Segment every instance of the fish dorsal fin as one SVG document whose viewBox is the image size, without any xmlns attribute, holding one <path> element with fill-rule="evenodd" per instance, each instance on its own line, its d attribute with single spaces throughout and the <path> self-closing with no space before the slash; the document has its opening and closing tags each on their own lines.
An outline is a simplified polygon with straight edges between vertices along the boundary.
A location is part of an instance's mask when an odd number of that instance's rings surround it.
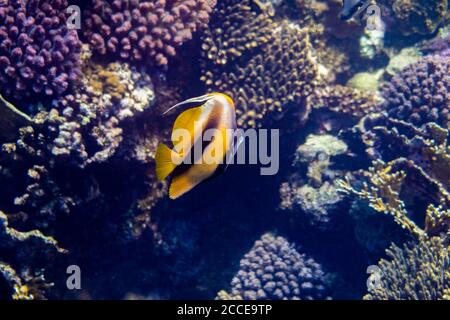
<svg viewBox="0 0 450 320">
<path fill-rule="evenodd" d="M 197 103 L 203 104 L 209 100 L 214 97 L 214 94 L 207 94 L 205 95 L 189 99 L 181 102 L 171 107 L 164 112 L 163 115 L 165 115 L 175 109 L 194 103 L 195 104 L 199 104 Z"/>
<path fill-rule="evenodd" d="M 195 121 L 198 121 L 201 115 L 203 109 L 201 105 L 198 107 L 192 108 L 185 111 L 180 114 L 175 121 L 173 126 L 171 139 L 174 146 L 174 150 L 177 152 L 180 152 L 184 150 L 189 150 L 192 146 L 194 142 L 194 125 Z M 180 135 L 175 131 L 181 129 L 186 130 L 189 134 L 191 139 L 182 139 L 187 141 L 180 141 L 176 137 Z M 183 132 L 180 133 L 183 134 Z"/>
</svg>

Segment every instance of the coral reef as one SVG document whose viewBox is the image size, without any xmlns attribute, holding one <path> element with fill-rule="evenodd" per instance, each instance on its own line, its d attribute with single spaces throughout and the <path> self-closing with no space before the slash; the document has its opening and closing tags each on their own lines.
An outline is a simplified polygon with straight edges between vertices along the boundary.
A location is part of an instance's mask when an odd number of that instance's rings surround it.
<svg viewBox="0 0 450 320">
<path fill-rule="evenodd" d="M 213 18 L 203 37 L 202 49 L 204 59 L 210 60 L 214 65 L 224 65 L 235 59 L 242 57 L 242 55 L 253 48 L 257 48 L 271 40 L 273 31 L 274 23 L 262 10 L 258 10 L 254 2 L 251 0 L 237 1 L 239 0 L 229 0 L 220 2 L 215 10 Z M 226 21 L 225 25 L 222 21 Z"/>
<path fill-rule="evenodd" d="M 17 138 L 18 129 L 21 127 L 31 123 L 31 118 L 27 115 L 19 110 L 13 105 L 7 101 L 0 95 L 0 140 L 4 142 L 5 141 L 11 141 Z"/>
<path fill-rule="evenodd" d="M 368 114 L 374 113 L 380 110 L 380 104 L 379 106 L 380 99 L 377 94 L 346 86 L 338 85 L 322 85 L 315 90 L 312 100 L 312 105 L 316 108 L 324 108 L 341 114 L 345 114 L 357 118 L 361 118 Z"/>
<path fill-rule="evenodd" d="M 423 57 L 418 49 L 413 47 L 414 48 L 406 48 L 402 49 L 399 53 L 391 57 L 390 58 L 388 66 L 386 68 L 386 73 L 390 75 L 390 76 L 394 76 L 399 73 L 407 67 L 417 62 Z"/>
<path fill-rule="evenodd" d="M 87 61 L 83 66 L 83 76 L 80 80 L 83 85 L 72 94 L 64 97 L 55 103 L 59 115 L 67 119 L 59 126 L 59 136 L 54 140 L 53 153 L 59 156 L 70 155 L 71 152 L 77 152 L 82 165 L 94 162 L 103 162 L 113 155 L 123 140 L 121 124 L 126 120 L 131 119 L 151 106 L 155 97 L 150 77 L 143 72 L 124 64 L 112 63 L 104 67 Z M 91 136 L 97 145 L 95 148 L 86 146 L 84 140 L 89 138 L 82 134 Z"/>
<path fill-rule="evenodd" d="M 333 156 L 345 154 L 347 151 L 347 145 L 343 142 L 330 135 L 309 135 L 303 145 L 298 146 L 295 156 L 293 167 L 296 168 L 296 172 L 288 177 L 288 181 L 281 184 L 280 189 L 280 196 L 281 198 L 280 209 L 291 211 L 300 207 L 305 214 L 311 224 L 318 225 L 323 228 L 330 220 L 329 215 L 342 199 L 342 197 L 337 190 L 336 177 L 343 173 L 338 170 L 331 169 Z M 298 173 L 306 171 L 306 178 L 302 178 L 303 175 Z"/>
<path fill-rule="evenodd" d="M 57 254 L 67 253 L 67 251 L 59 246 L 57 242 L 54 238 L 43 235 L 39 230 L 34 230 L 26 232 L 21 232 L 9 226 L 8 215 L 0 211 L 0 235 L 2 239 L 0 246 L 0 282 L 5 281 L 9 289 L 10 298 L 23 300 L 40 299 L 45 298 L 45 291 L 52 285 L 46 282 L 44 276 L 36 266 L 42 258 L 36 258 L 42 255 L 48 264 L 51 259 L 52 255 Z M 20 268 L 18 273 L 11 264 L 7 264 L 3 259 L 8 259 L 13 261 L 14 265 Z"/>
<path fill-rule="evenodd" d="M 446 247 L 442 244 L 441 239 L 435 237 L 424 241 L 407 243 L 403 247 L 399 247 L 394 244 L 386 251 L 388 258 L 380 261 L 378 265 L 380 271 L 371 277 L 377 277 L 373 286 L 369 286 L 369 293 L 363 298 L 369 300 L 447 300 L 450 287 L 449 253 Z"/>
<path fill-rule="evenodd" d="M 443 21 L 447 12 L 448 2 L 447 0 L 438 0 L 434 1 L 422 0 L 403 0 L 397 1 L 389 0 L 391 3 L 400 30 L 404 35 L 419 34 L 424 35 L 433 33 Z"/>
<path fill-rule="evenodd" d="M 299 254 L 291 244 L 285 239 L 281 237 L 276 237 L 271 234 L 264 234 L 260 240 L 256 241 L 250 252 L 246 254 L 240 263 L 240 270 L 232 280 L 230 294 L 222 293 L 218 297 L 235 297 L 239 296 L 246 300 L 264 300 L 269 299 L 282 300 L 302 300 L 325 299 L 329 299 L 324 278 L 325 275 L 319 264 L 312 259 L 303 254 Z"/>
<path fill-rule="evenodd" d="M 233 300 L 362 298 L 369 299 L 450 299 L 448 248 L 450 241 L 450 188 L 449 119 L 450 93 L 448 33 L 448 0 L 376 0 L 382 11 L 382 30 L 371 31 L 363 16 L 346 21 L 339 18 L 343 0 L 92 0 L 82 4 L 81 29 L 71 29 L 67 0 L 0 0 L 0 279 L 0 299 L 204 299 Z M 211 179 L 177 201 L 166 200 L 167 183 L 158 181 L 155 172 L 155 152 L 160 141 L 169 139 L 176 113 L 164 115 L 165 110 L 185 99 L 214 91 L 229 94 L 235 102 L 237 126 L 241 128 L 280 128 L 278 174 L 262 177 L 256 165 L 233 166 L 217 179 Z M 74 263 L 83 269 L 83 291 L 67 290 L 65 269 Z M 368 262 L 378 272 L 371 275 L 366 288 Z"/>
<path fill-rule="evenodd" d="M 307 32 L 289 24 L 282 23 L 274 30 L 270 41 L 267 45 L 263 45 L 249 57 L 242 58 L 232 64 L 213 64 L 204 59 L 202 70 L 202 79 L 209 91 L 218 91 L 227 93 L 235 100 L 238 125 L 242 127 L 259 127 L 268 122 L 266 115 L 272 114 L 270 120 L 281 118 L 289 110 L 297 114 L 301 122 L 307 119 L 310 107 L 308 103 L 308 98 L 316 86 L 317 67 L 311 55 L 311 48 Z"/>
<path fill-rule="evenodd" d="M 435 122 L 445 128 L 449 128 L 450 84 L 450 79 L 448 75 L 450 72 L 450 57 L 430 56 L 424 58 L 418 62 L 407 67 L 399 74 L 396 75 L 382 90 L 382 94 L 385 99 L 384 108 L 388 112 L 391 117 L 411 122 L 415 125 L 420 126 L 428 122 Z"/>
<path fill-rule="evenodd" d="M 104 56 L 113 55 L 121 59 L 135 63 L 139 62 L 156 64 L 161 66 L 168 64 L 168 58 L 176 55 L 177 49 L 184 43 L 192 38 L 195 32 L 205 27 L 209 20 L 209 15 L 216 2 L 212 0 L 205 0 L 195 1 L 191 0 L 173 1 L 160 0 L 156 1 L 118 0 L 94 0 L 92 4 L 84 13 L 84 20 L 83 33 L 95 53 Z"/>
<path fill-rule="evenodd" d="M 66 10 L 68 6 L 68 0 L 58 0 L 42 1 L 34 0 L 28 1 L 9 0 L 0 2 L 0 74 L 1 92 L 8 98 L 20 99 L 38 94 L 50 96 L 60 95 L 67 91 L 77 78 L 79 71 L 79 57 L 81 46 L 76 30 L 69 30 L 66 24 L 68 16 Z"/>
<path fill-rule="evenodd" d="M 388 119 L 389 126 L 375 126 L 367 133 L 365 138 L 368 145 L 368 152 L 374 159 L 374 166 L 366 172 L 367 182 L 363 182 L 362 189 L 357 190 L 350 186 L 350 181 L 340 183 L 343 189 L 356 195 L 360 198 L 367 200 L 371 207 L 377 211 L 391 214 L 397 223 L 416 237 L 434 236 L 449 233 L 449 184 L 448 179 L 449 157 L 447 141 L 448 131 L 434 124 L 429 124 L 423 128 L 419 129 L 404 123 Z"/>
</svg>

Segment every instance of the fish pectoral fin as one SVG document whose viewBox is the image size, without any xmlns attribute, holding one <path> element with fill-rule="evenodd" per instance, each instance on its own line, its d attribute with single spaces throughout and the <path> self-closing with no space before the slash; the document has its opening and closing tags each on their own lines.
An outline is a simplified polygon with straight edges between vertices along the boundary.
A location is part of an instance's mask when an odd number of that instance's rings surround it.
<svg viewBox="0 0 450 320">
<path fill-rule="evenodd" d="M 169 195 L 170 199 L 175 199 L 181 196 L 189 191 L 195 187 L 195 184 L 192 183 L 186 175 L 181 175 L 173 178 L 169 188 Z"/>
<path fill-rule="evenodd" d="M 176 159 L 182 158 L 167 146 L 161 143 L 160 143 L 157 148 L 155 159 L 156 161 L 156 175 L 159 181 L 163 180 L 176 168 L 178 164 L 173 161 L 174 157 Z"/>
<path fill-rule="evenodd" d="M 233 142 L 232 147 L 228 153 L 227 155 L 226 162 L 225 170 L 227 169 L 233 158 L 236 154 L 240 146 L 244 140 L 244 135 L 243 137 L 242 131 L 238 130 L 240 131 L 236 131 L 233 136 Z"/>
<path fill-rule="evenodd" d="M 195 134 L 194 129 L 195 129 L 194 124 L 200 117 L 202 110 L 202 106 L 189 109 L 181 113 L 176 119 L 173 126 L 171 139 L 175 147 L 174 148 L 177 152 L 184 151 L 192 146 Z M 189 134 L 189 137 L 184 135 Z M 180 143 L 180 138 L 183 140 Z"/>
</svg>

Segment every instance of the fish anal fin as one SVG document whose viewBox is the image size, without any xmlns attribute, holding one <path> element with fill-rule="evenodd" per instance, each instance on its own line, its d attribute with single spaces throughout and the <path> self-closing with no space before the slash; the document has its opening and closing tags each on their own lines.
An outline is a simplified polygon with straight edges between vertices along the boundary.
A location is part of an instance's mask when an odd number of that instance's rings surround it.
<svg viewBox="0 0 450 320">
<path fill-rule="evenodd" d="M 157 148 L 155 159 L 156 163 L 156 175 L 159 181 L 163 180 L 176 168 L 178 164 L 173 161 L 173 158 L 178 155 L 167 146 L 161 143 L 160 143 Z"/>
<path fill-rule="evenodd" d="M 196 184 L 193 184 L 190 180 L 188 176 L 184 175 L 180 175 L 173 178 L 170 185 L 169 190 L 169 195 L 170 199 L 176 199 L 189 191 L 194 188 Z"/>
</svg>

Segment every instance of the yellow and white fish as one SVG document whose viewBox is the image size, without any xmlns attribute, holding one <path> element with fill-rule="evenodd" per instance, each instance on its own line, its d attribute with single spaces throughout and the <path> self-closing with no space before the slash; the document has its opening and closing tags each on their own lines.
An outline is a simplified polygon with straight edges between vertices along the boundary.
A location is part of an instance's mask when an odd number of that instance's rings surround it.
<svg viewBox="0 0 450 320">
<path fill-rule="evenodd" d="M 172 178 L 169 190 L 169 197 L 174 200 L 189 191 L 202 182 L 219 172 L 223 163 L 228 163 L 229 156 L 233 156 L 238 145 L 234 143 L 236 124 L 236 118 L 234 102 L 229 96 L 221 93 L 212 93 L 184 101 L 170 108 L 166 113 L 176 108 L 192 104 L 201 104 L 199 106 L 188 109 L 181 113 L 176 119 L 173 126 L 171 137 L 173 145 L 172 150 L 164 144 L 159 143 L 156 154 L 156 174 L 158 179 L 162 180 L 172 173 Z M 209 131 L 214 133 L 209 139 L 205 137 Z"/>
</svg>

